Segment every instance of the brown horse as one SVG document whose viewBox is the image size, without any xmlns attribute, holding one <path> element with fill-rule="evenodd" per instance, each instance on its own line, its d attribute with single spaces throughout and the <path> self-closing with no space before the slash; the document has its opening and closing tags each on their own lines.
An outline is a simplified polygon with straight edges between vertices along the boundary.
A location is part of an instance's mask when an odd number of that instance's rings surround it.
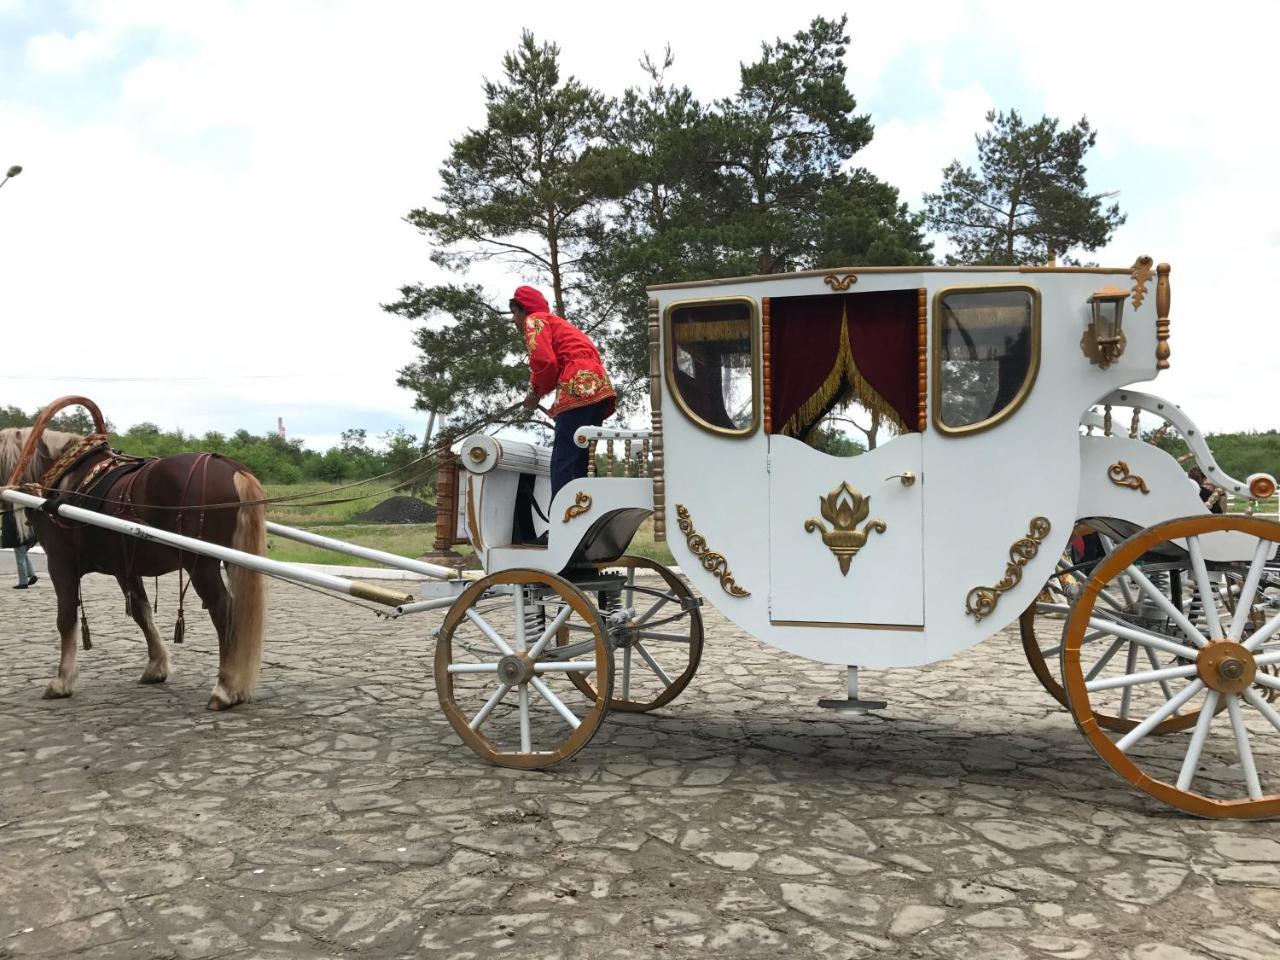
<svg viewBox="0 0 1280 960">
<path fill-rule="evenodd" d="M 28 443 L 32 428 L 0 429 L 0 481 L 42 485 L 42 496 L 258 555 L 265 553 L 264 490 L 256 478 L 239 462 L 211 454 L 184 454 L 131 463 L 114 459 L 103 438 L 42 430 L 35 444 Z M 146 638 L 149 659 L 141 683 L 162 683 L 170 674 L 170 654 L 155 628 L 142 578 L 183 571 L 208 610 L 219 640 L 220 671 L 207 706 L 222 710 L 249 699 L 258 681 L 264 630 L 266 594 L 262 575 L 229 565 L 230 592 L 223 580 L 220 561 L 157 543 L 66 520 L 52 513 L 32 509 L 28 515 L 47 557 L 49 576 L 57 595 L 61 657 L 58 671 L 43 694 L 46 699 L 72 696 L 77 678 L 76 624 L 82 575 L 90 572 L 115 576 L 126 598 L 126 607 Z M 12 474 L 28 451 L 30 455 L 19 476 Z M 85 648 L 89 647 L 87 627 L 81 625 Z"/>
</svg>

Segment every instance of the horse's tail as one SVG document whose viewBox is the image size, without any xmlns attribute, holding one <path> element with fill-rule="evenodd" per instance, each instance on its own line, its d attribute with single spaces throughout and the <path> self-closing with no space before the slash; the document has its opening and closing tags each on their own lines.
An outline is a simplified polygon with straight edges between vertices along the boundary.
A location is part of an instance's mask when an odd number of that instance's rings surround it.
<svg viewBox="0 0 1280 960">
<path fill-rule="evenodd" d="M 246 698 L 252 694 L 258 682 L 265 629 L 266 595 L 265 578 L 261 574 L 237 565 L 227 565 L 232 597 L 231 640 L 228 656 L 231 675 L 239 678 L 241 691 Z M 259 481 L 248 471 L 238 471 L 233 479 L 239 501 L 250 504 L 238 508 L 236 526 L 232 541 L 232 548 L 260 556 L 266 554 L 266 528 L 264 500 L 265 492 Z"/>
</svg>

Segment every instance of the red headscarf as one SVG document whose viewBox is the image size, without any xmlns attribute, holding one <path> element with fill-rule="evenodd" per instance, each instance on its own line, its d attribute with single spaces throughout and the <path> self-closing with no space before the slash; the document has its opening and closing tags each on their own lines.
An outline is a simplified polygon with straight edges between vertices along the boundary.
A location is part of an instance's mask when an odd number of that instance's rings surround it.
<svg viewBox="0 0 1280 960">
<path fill-rule="evenodd" d="M 512 299 L 529 313 L 549 312 L 549 305 L 545 297 L 537 290 L 530 286 L 521 286 L 516 289 Z"/>
</svg>

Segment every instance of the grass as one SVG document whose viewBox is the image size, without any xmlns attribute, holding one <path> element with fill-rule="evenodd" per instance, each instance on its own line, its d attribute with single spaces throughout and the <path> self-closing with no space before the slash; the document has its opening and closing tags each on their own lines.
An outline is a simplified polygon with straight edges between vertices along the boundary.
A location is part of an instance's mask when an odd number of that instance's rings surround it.
<svg viewBox="0 0 1280 960">
<path fill-rule="evenodd" d="M 269 520 L 285 525 L 308 528 L 318 525 L 329 525 L 353 522 L 355 515 L 369 510 L 392 496 L 398 495 L 397 491 L 386 488 L 386 480 L 346 489 L 338 489 L 338 485 L 321 482 L 290 484 L 264 484 L 268 498 L 287 497 L 306 495 L 307 500 L 360 498 L 349 502 L 314 507 L 295 502 L 275 504 L 268 507 L 267 515 Z"/>
<path fill-rule="evenodd" d="M 291 502 L 273 505 L 268 508 L 268 519 L 279 524 L 295 527 L 320 535 L 410 558 L 418 558 L 430 550 L 435 538 L 435 524 L 387 524 L 359 521 L 355 517 L 394 495 L 396 491 L 382 489 L 381 483 L 338 491 L 334 485 L 322 483 L 270 484 L 265 487 L 269 498 L 307 494 L 309 499 L 319 500 L 371 496 L 354 502 L 310 507 Z M 268 536 L 268 557 L 279 561 L 354 566 L 371 565 L 371 562 L 299 543 L 276 536 Z M 649 518 L 637 531 L 628 552 L 654 560 L 669 566 L 675 565 L 668 544 L 654 542 L 653 521 Z M 454 550 L 463 556 L 472 553 L 470 547 L 460 546 Z"/>
</svg>

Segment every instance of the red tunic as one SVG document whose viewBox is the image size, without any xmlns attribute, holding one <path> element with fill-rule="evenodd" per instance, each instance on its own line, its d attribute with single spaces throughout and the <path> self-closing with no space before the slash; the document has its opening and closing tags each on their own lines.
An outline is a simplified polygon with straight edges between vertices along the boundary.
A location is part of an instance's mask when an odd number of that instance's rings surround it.
<svg viewBox="0 0 1280 960">
<path fill-rule="evenodd" d="M 530 355 L 531 389 L 540 396 L 556 390 L 556 399 L 550 411 L 553 417 L 564 411 L 609 400 L 604 417 L 611 416 L 615 409 L 616 394 L 602 363 L 598 350 L 587 335 L 564 319 L 547 311 L 528 314 L 525 320 L 525 340 Z"/>
</svg>

